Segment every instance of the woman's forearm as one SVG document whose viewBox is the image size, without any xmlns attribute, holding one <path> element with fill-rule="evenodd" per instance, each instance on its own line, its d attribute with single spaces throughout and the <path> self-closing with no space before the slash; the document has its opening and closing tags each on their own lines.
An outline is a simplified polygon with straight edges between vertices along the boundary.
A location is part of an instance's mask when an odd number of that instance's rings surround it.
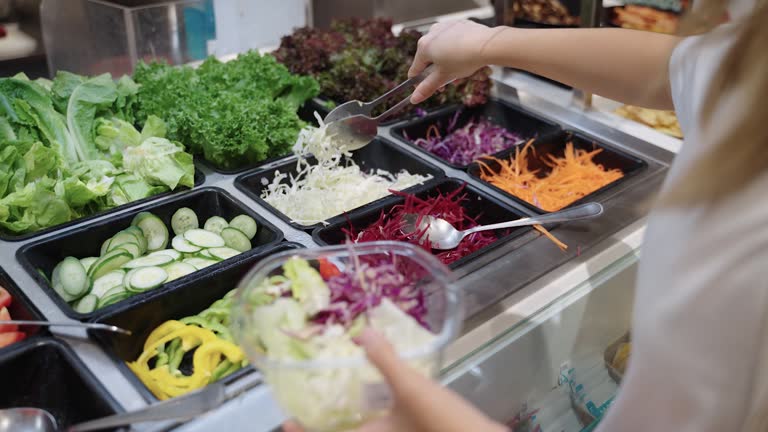
<svg viewBox="0 0 768 432">
<path fill-rule="evenodd" d="M 523 29 L 505 28 L 494 35 L 484 46 L 481 54 L 485 63 L 526 70 L 586 91 L 626 103 L 652 108 L 672 109 L 668 65 L 673 49 L 681 39 L 675 36 L 621 29 Z"/>
</svg>

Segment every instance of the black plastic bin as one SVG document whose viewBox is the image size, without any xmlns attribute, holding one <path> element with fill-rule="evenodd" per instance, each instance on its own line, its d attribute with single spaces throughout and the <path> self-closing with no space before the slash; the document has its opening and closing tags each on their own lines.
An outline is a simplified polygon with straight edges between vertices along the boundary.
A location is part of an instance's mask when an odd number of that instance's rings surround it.
<svg viewBox="0 0 768 432">
<path fill-rule="evenodd" d="M 283 251 L 301 248 L 299 244 L 286 242 L 251 256 L 244 260 L 221 268 L 200 277 L 179 289 L 154 299 L 142 301 L 134 304 L 123 304 L 97 319 L 97 322 L 106 323 L 130 330 L 133 336 L 122 336 L 108 335 L 103 332 L 90 332 L 92 337 L 99 343 L 116 363 L 123 374 L 132 382 L 148 402 L 157 401 L 157 399 L 125 363 L 137 359 L 143 350 L 144 342 L 154 329 L 168 320 L 179 319 L 199 313 L 221 298 L 230 291 L 237 288 L 238 283 L 253 266 L 265 257 Z M 249 366 L 225 378 L 223 382 L 230 382 L 254 370 Z"/>
<path fill-rule="evenodd" d="M 34 306 L 21 289 L 1 267 L 0 269 L 0 287 L 5 288 L 12 297 L 12 301 L 8 310 L 12 319 L 19 320 L 43 320 L 45 319 L 41 312 Z M 41 335 L 48 334 L 47 329 L 36 326 L 20 326 L 17 330 L 26 334 L 25 340 L 37 335 Z M 11 348 L 22 342 L 18 342 L 4 348 L 0 348 L 0 352 Z"/>
<path fill-rule="evenodd" d="M 261 216 L 220 188 L 209 187 L 196 190 L 98 223 L 49 237 L 23 247 L 17 253 L 18 259 L 26 270 L 69 317 L 80 320 L 88 320 L 103 314 L 119 305 L 139 302 L 144 298 L 151 297 L 174 289 L 215 270 L 225 264 L 220 263 L 173 281 L 158 288 L 129 298 L 118 303 L 88 314 L 77 313 L 55 292 L 48 281 L 53 269 L 60 261 L 69 256 L 80 258 L 99 255 L 101 244 L 108 238 L 129 226 L 134 216 L 141 211 L 151 212 L 165 222 L 171 234 L 170 219 L 177 209 L 187 207 L 196 212 L 202 225 L 211 216 L 220 216 L 228 220 L 238 215 L 245 214 L 255 219 L 259 228 L 252 242 L 253 250 L 224 261 L 224 263 L 237 261 L 259 252 L 266 247 L 280 242 L 283 238 L 283 233 Z"/>
<path fill-rule="evenodd" d="M 539 138 L 532 144 L 535 151 L 529 154 L 529 166 L 544 176 L 551 172 L 550 168 L 542 162 L 542 158 L 550 154 L 560 158 L 564 155 L 565 147 L 568 142 L 572 142 L 575 149 L 582 149 L 590 151 L 596 149 L 603 149 L 601 153 L 595 156 L 594 162 L 609 170 L 618 169 L 624 173 L 624 177 L 605 186 L 569 204 L 566 208 L 597 199 L 603 193 L 617 186 L 645 168 L 648 164 L 641 159 L 626 152 L 577 132 L 565 130 Z M 535 212 L 540 213 L 546 213 L 545 211 L 489 183 L 484 182 L 489 186 L 511 198 Z M 481 181 L 480 174 L 480 166 L 476 161 L 468 169 L 469 175 Z M 514 148 L 498 154 L 498 159 L 508 159 L 516 153 Z M 495 171 L 500 167 L 496 161 L 485 161 L 486 165 Z"/>
<path fill-rule="evenodd" d="M 415 140 L 426 137 L 429 129 L 433 124 L 437 127 L 441 137 L 445 137 L 449 134 L 448 127 L 455 116 L 459 113 L 454 130 L 464 127 L 470 120 L 484 118 L 495 124 L 503 127 L 512 133 L 519 134 L 523 142 L 535 137 L 552 133 L 561 129 L 555 123 L 527 110 L 497 99 L 492 99 L 487 103 L 481 106 L 470 108 L 455 105 L 430 114 L 420 119 L 392 128 L 392 135 L 410 144 L 424 153 L 440 159 L 448 165 L 456 169 L 465 170 L 470 164 L 462 165 L 449 162 L 415 144 Z M 518 143 L 510 143 L 510 148 Z"/>
<path fill-rule="evenodd" d="M 413 174 L 430 175 L 434 178 L 440 178 L 444 176 L 444 172 L 436 166 L 412 155 L 390 142 L 381 138 L 376 138 L 374 141 L 361 149 L 354 152 L 352 158 L 363 171 L 370 172 L 381 169 L 394 173 L 405 170 Z M 281 219 L 296 229 L 310 231 L 322 225 L 321 223 L 310 225 L 303 225 L 293 222 L 290 218 L 261 199 L 261 193 L 272 180 L 277 172 L 290 175 L 296 173 L 297 160 L 293 160 L 279 166 L 242 175 L 236 179 L 235 186 L 261 205 L 269 209 Z M 314 158 L 310 158 L 310 163 L 315 163 Z"/>
<path fill-rule="evenodd" d="M 463 186 L 462 194 L 466 194 L 466 203 L 464 207 L 468 212 L 470 216 L 475 217 L 479 223 L 483 225 L 503 222 L 530 216 L 496 199 L 473 186 L 458 179 L 448 178 L 427 185 L 414 193 L 417 197 L 422 198 L 434 197 L 441 193 L 445 195 Z M 319 245 L 334 245 L 343 244 L 347 239 L 343 230 L 352 227 L 356 230 L 364 229 L 377 221 L 382 213 L 389 213 L 394 206 L 403 203 L 405 199 L 401 197 L 393 197 L 376 205 L 332 219 L 327 226 L 316 229 L 313 234 L 313 238 Z M 450 264 L 450 268 L 457 268 L 474 260 L 484 253 L 518 236 L 530 231 L 530 228 L 517 228 L 510 230 L 499 230 L 495 233 L 499 239 L 490 245 Z"/>
<path fill-rule="evenodd" d="M 268 165 L 279 160 L 289 158 L 292 154 L 289 147 L 286 154 L 270 157 L 260 162 L 252 164 L 247 164 L 239 167 L 231 168 L 223 168 L 206 159 L 201 155 L 196 156 L 198 162 L 212 170 L 218 173 L 229 175 L 239 174 L 252 169 Z M 314 114 L 317 110 L 323 119 L 327 113 L 318 102 L 313 99 L 308 101 L 299 109 L 297 113 L 300 119 L 312 126 L 318 126 L 318 122 Z"/>
<path fill-rule="evenodd" d="M 142 205 L 160 198 L 166 197 L 173 194 L 180 194 L 190 190 L 185 188 L 184 190 L 170 191 L 135 201 L 107 210 L 87 216 L 76 219 L 71 221 L 31 233 L 16 235 L 8 233 L 0 228 L 0 240 L 11 241 L 21 241 L 59 230 L 100 217 Z M 196 167 L 195 172 L 194 183 L 195 187 L 202 185 L 205 180 L 205 175 Z"/>
<path fill-rule="evenodd" d="M 76 356 L 74 352 L 63 343 L 52 338 L 39 338 L 15 345 L 7 351 L 0 352 L 0 370 L 2 370 L 2 386 L 5 390 L 0 395 L 0 409 L 24 407 L 31 407 L 45 409 L 53 415 L 62 431 L 71 425 L 121 412 L 122 409 Z"/>
</svg>

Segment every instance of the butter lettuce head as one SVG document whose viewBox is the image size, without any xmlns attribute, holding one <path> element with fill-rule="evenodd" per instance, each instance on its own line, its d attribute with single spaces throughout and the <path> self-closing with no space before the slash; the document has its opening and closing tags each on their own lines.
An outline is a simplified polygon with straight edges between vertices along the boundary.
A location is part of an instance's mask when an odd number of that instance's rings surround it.
<svg viewBox="0 0 768 432">
<path fill-rule="evenodd" d="M 175 189 L 179 186 L 194 187 L 194 166 L 192 156 L 184 151 L 183 147 L 163 138 L 153 137 L 147 139 L 138 146 L 126 148 L 123 154 L 123 167 L 127 170 L 143 177 L 149 185 L 160 186 L 166 186 L 171 189 Z"/>
</svg>

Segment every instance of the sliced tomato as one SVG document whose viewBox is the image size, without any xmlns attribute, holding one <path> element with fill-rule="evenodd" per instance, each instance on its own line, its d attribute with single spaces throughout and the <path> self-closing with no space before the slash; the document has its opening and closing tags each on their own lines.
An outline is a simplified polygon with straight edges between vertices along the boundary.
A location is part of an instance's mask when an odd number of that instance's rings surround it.
<svg viewBox="0 0 768 432">
<path fill-rule="evenodd" d="M 323 258 L 319 258 L 319 271 L 323 279 L 327 280 L 340 274 L 341 274 L 340 270 L 334 264 Z"/>
<path fill-rule="evenodd" d="M 1 286 L 0 287 L 0 307 L 9 307 L 12 301 L 12 298 L 8 291 Z"/>
<path fill-rule="evenodd" d="M 19 326 L 13 324 L 0 324 L 0 333 L 11 332 L 15 332 Z M 0 321 L 12 320 L 10 314 L 6 307 L 2 307 L 0 310 Z"/>
<path fill-rule="evenodd" d="M 25 333 L 16 331 L 17 332 L 0 333 L 0 348 L 2 348 L 23 340 L 27 337 Z"/>
</svg>

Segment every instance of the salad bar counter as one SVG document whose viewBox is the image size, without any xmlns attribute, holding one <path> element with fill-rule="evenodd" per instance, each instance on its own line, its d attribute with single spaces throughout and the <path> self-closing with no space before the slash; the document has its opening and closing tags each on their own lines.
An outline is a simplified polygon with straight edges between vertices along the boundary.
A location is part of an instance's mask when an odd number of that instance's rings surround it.
<svg viewBox="0 0 768 432">
<path fill-rule="evenodd" d="M 136 425 L 135 430 L 242 430 L 270 430 L 282 419 L 257 368 L 250 366 L 230 330 L 234 289 L 251 268 L 277 253 L 329 245 L 397 239 L 425 249 L 453 269 L 464 298 L 464 332 L 471 331 L 497 313 L 501 301 L 544 277 L 572 268 L 598 252 L 614 234 L 643 219 L 674 154 L 593 120 L 579 110 L 551 103 L 529 89 L 510 87 L 500 80 L 500 71 L 484 71 L 442 94 L 427 111 L 416 110 L 382 127 L 373 143 L 350 155 L 329 155 L 319 130 L 301 128 L 334 103 L 386 89 L 404 75 L 394 48 L 412 49 L 417 35 L 381 36 L 380 68 L 392 61 L 373 83 L 350 72 L 357 58 L 374 38 L 351 25 L 330 31 L 300 31 L 284 40 L 276 56 L 288 69 L 269 57 L 250 52 L 229 63 L 209 60 L 197 69 L 141 65 L 130 83 L 65 75 L 46 88 L 17 77 L 0 87 L 16 96 L 19 118 L 11 118 L 13 141 L 25 154 L 0 153 L 0 175 L 25 165 L 27 175 L 45 168 L 28 161 L 34 151 L 44 155 L 39 160 L 59 161 L 50 149 L 21 143 L 25 139 L 48 141 L 51 126 L 74 139 L 68 161 L 40 173 L 51 187 L 24 199 L 17 191 L 0 198 L 0 286 L 0 313 L 19 319 L 104 323 L 130 330 L 130 336 L 52 327 L 0 328 L 0 369 L 14 377 L 13 400 L 1 400 L 0 408 L 23 405 L 48 409 L 64 425 L 115 412 L 132 410 L 222 381 L 231 400 L 216 411 L 184 425 L 172 422 Z M 423 238 L 403 228 L 404 214 L 440 217 L 462 229 L 543 214 L 588 202 L 600 202 L 606 211 L 600 218 L 541 227 L 490 231 L 470 235 L 451 251 L 430 250 Z M 74 193 L 92 194 L 107 173 L 123 179 L 78 205 Z M 73 134 L 86 128 L 97 131 L 98 139 L 84 148 Z M 270 78 L 265 83 L 243 82 L 241 75 L 255 71 Z M 470 379 L 454 376 L 452 385 L 466 394 Z M 23 110 L 32 99 L 31 110 L 50 116 L 50 125 Z M 129 93 L 140 107 L 125 114 Z M 305 50 L 311 42 L 324 47 L 314 54 Z M 30 200 L 51 200 L 48 207 L 30 205 Z M 44 218 L 55 205 L 63 216 Z M 18 188 L 43 187 L 38 179 Z M 76 108 L 84 123 L 72 120 Z M 494 356 L 483 367 L 496 368 Z M 93 102 L 97 94 L 107 95 L 102 102 Z M 65 402 L 77 397 L 77 407 Z"/>
<path fill-rule="evenodd" d="M 59 342 L 41 342 L 47 333 L 28 338 L 35 344 L 44 344 L 37 350 L 76 352 L 87 367 L 81 370 L 107 410 L 117 400 L 124 409 L 133 409 L 154 401 L 162 394 L 156 383 L 147 382 L 133 366 L 151 332 L 168 320 L 188 320 L 207 310 L 236 286 L 239 279 L 255 262 L 280 250 L 342 243 L 348 238 L 362 242 L 381 239 L 397 239 L 370 227 L 386 227 L 396 213 L 421 207 L 444 208 L 447 214 L 456 214 L 455 224 L 487 224 L 543 213 L 536 205 L 482 180 L 478 164 L 456 165 L 428 152 L 405 137 L 424 133 L 427 118 L 395 123 L 381 129 L 379 140 L 354 158 L 363 169 L 402 169 L 431 176 L 431 180 L 328 220 L 326 224 L 299 225 L 260 198 L 267 178 L 297 163 L 294 156 L 266 164 L 240 176 L 216 173 L 202 164 L 199 168 L 205 175 L 205 182 L 190 191 L 158 198 L 136 207 L 60 229 L 28 241 L 4 242 L 0 248 L 2 262 L 11 280 L 24 287 L 19 301 L 31 300 L 28 310 L 18 317 L 41 315 L 51 320 L 70 319 L 111 323 L 133 331 L 131 338 L 55 329 L 54 334 L 65 339 L 69 347 L 61 348 Z M 596 200 L 605 206 L 605 214 L 598 219 L 547 227 L 557 244 L 538 232 L 524 228 L 487 234 L 458 250 L 437 254 L 458 273 L 465 297 L 467 324 L 475 323 L 500 300 L 555 269 L 567 266 L 605 239 L 644 216 L 643 201 L 649 200 L 659 187 L 673 154 L 604 126 L 581 115 L 497 82 L 490 106 L 484 113 L 490 121 L 509 127 L 505 119 L 536 118 L 537 130 L 520 129 L 519 134 L 542 136 L 542 153 L 559 154 L 570 141 L 587 151 L 604 150 L 595 160 L 604 168 L 622 170 L 621 179 L 565 204 Z M 144 292 L 131 293 L 130 297 L 87 312 L 65 301 L 51 284 L 51 273 L 64 258 L 98 256 L 103 243 L 131 225 L 139 213 L 153 214 L 172 231 L 172 215 L 183 207 L 192 210 L 202 226 L 214 216 L 226 222 L 245 214 L 259 227 L 247 250 L 222 262 L 211 258 L 210 267 Z M 215 375 L 229 385 L 232 395 L 240 392 L 243 386 L 259 385 L 259 374 L 251 367 L 229 362 Z M 16 295 L 17 291 L 14 283 L 5 284 Z M 500 162 L 506 157 L 503 151 L 496 156 Z M 256 398 L 258 388 L 248 393 Z"/>
</svg>

